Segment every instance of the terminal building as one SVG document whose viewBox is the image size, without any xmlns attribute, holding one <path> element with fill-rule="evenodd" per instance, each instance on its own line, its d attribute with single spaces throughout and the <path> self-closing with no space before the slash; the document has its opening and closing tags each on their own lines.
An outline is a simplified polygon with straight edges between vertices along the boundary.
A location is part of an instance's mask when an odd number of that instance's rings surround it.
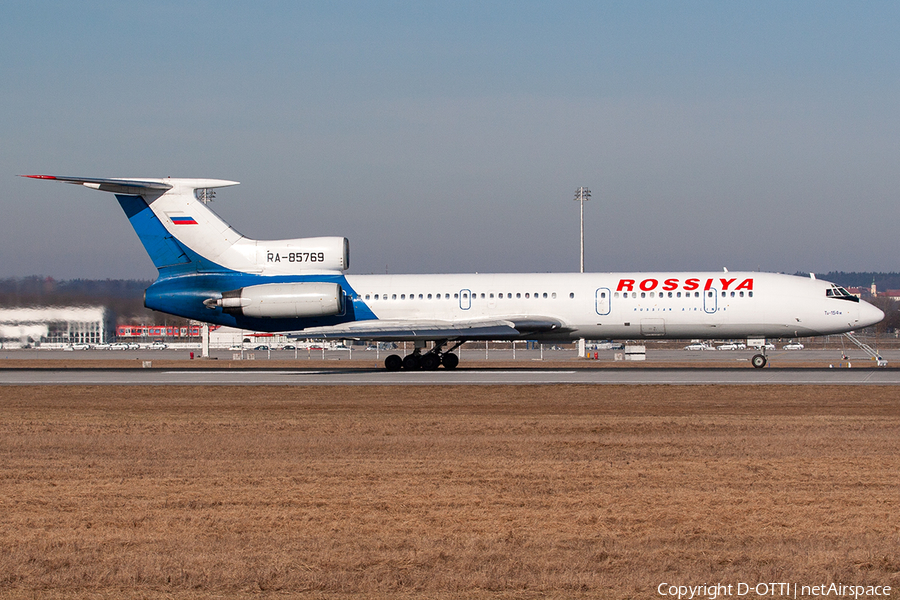
<svg viewBox="0 0 900 600">
<path fill-rule="evenodd" d="M 115 334 L 115 318 L 111 311 L 101 306 L 87 307 L 0 308 L 0 343 L 5 347 L 26 347 L 44 345 L 63 346 L 73 344 L 100 344 L 109 343 Z"/>
</svg>

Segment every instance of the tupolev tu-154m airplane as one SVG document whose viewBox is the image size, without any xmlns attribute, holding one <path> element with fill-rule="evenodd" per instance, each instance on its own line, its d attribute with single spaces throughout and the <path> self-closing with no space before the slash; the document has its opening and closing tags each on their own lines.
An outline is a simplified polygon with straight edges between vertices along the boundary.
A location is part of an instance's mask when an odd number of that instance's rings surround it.
<svg viewBox="0 0 900 600">
<path fill-rule="evenodd" d="M 343 236 L 256 241 L 242 236 L 199 200 L 206 190 L 236 185 L 236 181 L 176 178 L 107 179 L 28 175 L 32 178 L 59 181 L 114 193 L 160 275 L 144 294 L 147 308 L 204 322 L 257 331 L 288 332 L 299 338 L 414 342 L 415 351 L 404 357 L 392 354 L 383 361 L 387 370 L 455 368 L 460 360 L 453 351 L 466 341 L 478 340 L 677 339 L 800 337 L 844 333 L 881 322 L 885 313 L 836 285 L 816 278 L 755 272 L 359 275 L 344 274 L 349 266 L 349 243 Z M 765 354 L 756 354 L 750 362 L 759 369 L 767 364 Z"/>
</svg>

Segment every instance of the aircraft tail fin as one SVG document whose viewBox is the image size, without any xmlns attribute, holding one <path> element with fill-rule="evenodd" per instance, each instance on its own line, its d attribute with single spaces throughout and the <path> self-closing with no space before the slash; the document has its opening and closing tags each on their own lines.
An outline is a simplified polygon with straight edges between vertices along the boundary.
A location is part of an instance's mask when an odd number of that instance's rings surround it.
<svg viewBox="0 0 900 600">
<path fill-rule="evenodd" d="M 30 178 L 59 181 L 114 193 L 134 229 L 154 264 L 162 273 L 167 267 L 178 271 L 186 269 L 246 268 L 240 256 L 225 256 L 228 250 L 243 237 L 197 199 L 198 190 L 203 190 L 202 196 L 209 197 L 207 190 L 235 185 L 239 183 L 225 180 L 168 178 L 162 179 L 109 179 L 35 175 L 25 175 Z M 220 264 L 237 260 L 237 265 Z"/>
</svg>

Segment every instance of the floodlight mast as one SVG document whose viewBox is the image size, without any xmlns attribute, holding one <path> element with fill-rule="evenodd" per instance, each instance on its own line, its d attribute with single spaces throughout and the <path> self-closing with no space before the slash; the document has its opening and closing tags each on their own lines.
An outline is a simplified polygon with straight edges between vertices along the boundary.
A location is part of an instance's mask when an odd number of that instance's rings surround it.
<svg viewBox="0 0 900 600">
<path fill-rule="evenodd" d="M 204 204 L 208 204 L 214 200 L 216 193 L 214 189 L 208 188 L 199 188 L 194 191 L 195 198 Z"/>
<path fill-rule="evenodd" d="M 577 189 L 575 193 L 575 200 L 580 202 L 580 273 L 584 273 L 584 202 L 589 199 L 591 194 L 588 188 L 582 186 Z M 578 340 L 578 357 L 583 359 L 586 355 L 586 346 L 584 337 Z"/>
<path fill-rule="evenodd" d="M 582 186 L 577 189 L 575 193 L 575 200 L 580 202 L 580 272 L 584 274 L 584 202 L 590 198 L 591 194 L 590 190 L 587 188 Z"/>
</svg>

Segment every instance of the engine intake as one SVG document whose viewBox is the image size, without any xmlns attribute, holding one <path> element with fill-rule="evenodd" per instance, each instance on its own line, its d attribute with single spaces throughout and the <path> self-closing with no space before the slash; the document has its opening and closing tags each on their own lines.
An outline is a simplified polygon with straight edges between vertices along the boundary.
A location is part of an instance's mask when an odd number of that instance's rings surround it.
<svg viewBox="0 0 900 600">
<path fill-rule="evenodd" d="M 210 298 L 203 303 L 210 308 L 220 307 L 227 313 L 260 318 L 288 318 L 329 316 L 342 314 L 345 310 L 343 288 L 336 283 L 297 282 L 299 283 L 279 283 L 255 285 L 224 292 L 221 298 Z"/>
</svg>

